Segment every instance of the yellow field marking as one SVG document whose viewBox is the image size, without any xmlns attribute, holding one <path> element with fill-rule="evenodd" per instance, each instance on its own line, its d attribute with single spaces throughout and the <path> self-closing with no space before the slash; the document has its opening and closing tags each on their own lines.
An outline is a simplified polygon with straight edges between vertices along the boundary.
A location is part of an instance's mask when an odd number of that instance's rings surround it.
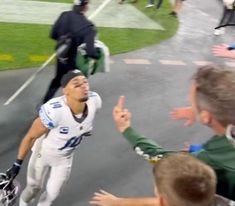
<svg viewBox="0 0 235 206">
<path fill-rule="evenodd" d="M 49 57 L 50 56 L 44 55 L 30 55 L 29 57 L 30 61 L 35 62 L 42 62 L 46 61 Z"/>
<path fill-rule="evenodd" d="M 0 61 L 13 61 L 14 59 L 12 55 L 8 54 L 0 54 Z"/>
</svg>

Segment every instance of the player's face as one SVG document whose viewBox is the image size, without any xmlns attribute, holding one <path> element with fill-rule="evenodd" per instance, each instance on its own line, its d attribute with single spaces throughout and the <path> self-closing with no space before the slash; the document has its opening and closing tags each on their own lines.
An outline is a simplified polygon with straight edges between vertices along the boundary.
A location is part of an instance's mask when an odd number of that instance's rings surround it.
<svg viewBox="0 0 235 206">
<path fill-rule="evenodd" d="M 66 95 L 77 100 L 81 102 L 84 102 L 88 100 L 89 84 L 87 79 L 83 76 L 77 76 L 70 80 L 66 87 L 65 88 L 64 92 L 65 94 Z"/>
</svg>

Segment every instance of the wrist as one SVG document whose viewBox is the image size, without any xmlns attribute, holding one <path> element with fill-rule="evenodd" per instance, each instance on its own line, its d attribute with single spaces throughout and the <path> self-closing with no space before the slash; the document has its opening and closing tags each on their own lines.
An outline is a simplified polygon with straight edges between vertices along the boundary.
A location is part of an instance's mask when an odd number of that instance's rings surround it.
<svg viewBox="0 0 235 206">
<path fill-rule="evenodd" d="M 19 166 L 17 167 L 21 167 L 21 166 L 23 162 L 23 160 L 21 159 L 16 159 L 16 162 L 15 160 L 14 165 Z"/>
<path fill-rule="evenodd" d="M 119 129 L 120 133 L 124 133 L 130 126 L 126 127 L 120 127 Z"/>
</svg>

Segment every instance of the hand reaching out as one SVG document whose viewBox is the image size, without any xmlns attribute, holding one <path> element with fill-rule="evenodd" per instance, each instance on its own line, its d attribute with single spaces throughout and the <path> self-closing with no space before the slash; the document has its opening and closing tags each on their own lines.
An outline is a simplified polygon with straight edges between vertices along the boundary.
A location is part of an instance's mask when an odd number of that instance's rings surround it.
<svg viewBox="0 0 235 206">
<path fill-rule="evenodd" d="M 213 46 L 212 51 L 213 55 L 218 57 L 222 57 L 235 58 L 235 51 L 233 50 L 228 50 L 229 45 L 223 44 L 221 45 L 217 45 Z"/>
<path fill-rule="evenodd" d="M 188 126 L 189 126 L 193 124 L 194 123 L 196 118 L 193 110 L 191 107 L 183 107 L 181 108 L 176 108 L 170 113 L 171 119 L 176 120 L 186 120 L 185 124 L 183 125 Z"/>
<path fill-rule="evenodd" d="M 98 191 L 100 192 L 95 192 L 93 198 L 92 196 L 92 200 L 89 202 L 91 205 L 100 206 L 116 206 L 119 204 L 116 202 L 119 198 L 103 190 Z"/>
</svg>

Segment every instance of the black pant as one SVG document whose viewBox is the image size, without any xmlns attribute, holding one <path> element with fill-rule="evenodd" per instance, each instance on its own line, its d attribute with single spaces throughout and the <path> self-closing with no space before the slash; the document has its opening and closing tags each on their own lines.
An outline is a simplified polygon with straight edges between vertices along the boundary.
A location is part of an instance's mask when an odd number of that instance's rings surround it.
<svg viewBox="0 0 235 206">
<path fill-rule="evenodd" d="M 75 60 L 73 59 L 69 62 L 63 62 L 58 59 L 57 58 L 56 74 L 52 81 L 51 82 L 43 100 L 43 104 L 44 103 L 51 99 L 55 94 L 58 89 L 61 85 L 61 80 L 64 74 L 66 74 L 68 71 L 76 69 Z"/>
<path fill-rule="evenodd" d="M 228 23 L 232 23 L 233 19 L 234 19 L 234 15 L 235 11 L 234 9 L 227 9 L 224 5 L 224 9 L 223 14 L 218 26 L 230 24 Z"/>
</svg>

